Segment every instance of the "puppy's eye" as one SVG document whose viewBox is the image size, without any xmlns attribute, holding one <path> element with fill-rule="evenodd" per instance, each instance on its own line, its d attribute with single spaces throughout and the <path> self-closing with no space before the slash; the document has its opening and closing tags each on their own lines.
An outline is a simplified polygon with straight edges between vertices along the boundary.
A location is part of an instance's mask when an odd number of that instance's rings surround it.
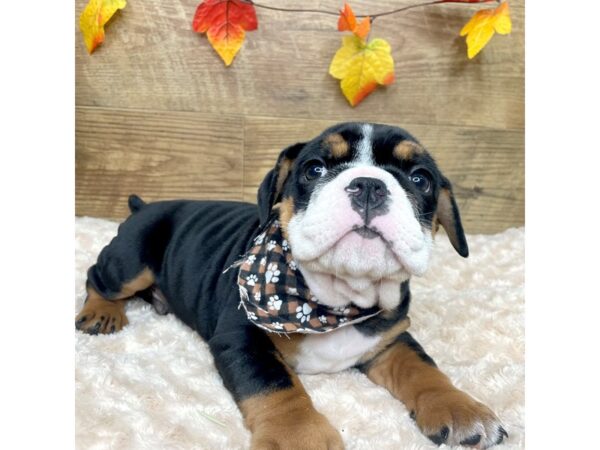
<svg viewBox="0 0 600 450">
<path fill-rule="evenodd" d="M 314 180 L 323 176 L 327 173 L 327 169 L 323 163 L 316 161 L 308 164 L 305 170 L 305 175 L 306 179 L 310 181 Z"/>
<path fill-rule="evenodd" d="M 426 174 L 421 171 L 417 171 L 409 175 L 409 179 L 421 192 L 428 193 L 431 188 L 431 181 L 427 174 Z"/>
</svg>

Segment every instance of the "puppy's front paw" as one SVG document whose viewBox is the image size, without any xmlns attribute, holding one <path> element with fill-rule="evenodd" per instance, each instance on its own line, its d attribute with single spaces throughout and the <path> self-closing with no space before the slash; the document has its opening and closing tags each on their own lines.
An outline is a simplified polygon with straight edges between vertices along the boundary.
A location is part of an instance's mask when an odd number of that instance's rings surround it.
<svg viewBox="0 0 600 450">
<path fill-rule="evenodd" d="M 415 410 L 411 412 L 411 416 L 425 435 L 436 444 L 459 445 L 483 449 L 501 443 L 508 435 L 495 414 L 487 407 L 460 390 L 431 391 L 421 394 L 418 399 Z"/>
<path fill-rule="evenodd" d="M 343 450 L 344 446 L 340 434 L 323 415 L 315 411 L 305 410 L 296 415 L 286 415 L 282 417 L 274 418 L 256 428 L 252 436 L 251 450 Z"/>
</svg>

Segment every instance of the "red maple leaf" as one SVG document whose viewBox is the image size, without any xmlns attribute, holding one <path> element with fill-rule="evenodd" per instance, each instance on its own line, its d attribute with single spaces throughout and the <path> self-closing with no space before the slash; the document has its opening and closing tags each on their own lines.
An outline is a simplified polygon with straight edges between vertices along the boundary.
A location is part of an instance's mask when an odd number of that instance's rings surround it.
<svg viewBox="0 0 600 450">
<path fill-rule="evenodd" d="M 246 31 L 256 30 L 258 26 L 255 8 L 252 4 L 239 0 L 205 0 L 198 5 L 192 24 L 194 31 L 201 33 L 206 32 L 209 42 L 228 67 L 232 62 L 244 40 Z"/>
</svg>

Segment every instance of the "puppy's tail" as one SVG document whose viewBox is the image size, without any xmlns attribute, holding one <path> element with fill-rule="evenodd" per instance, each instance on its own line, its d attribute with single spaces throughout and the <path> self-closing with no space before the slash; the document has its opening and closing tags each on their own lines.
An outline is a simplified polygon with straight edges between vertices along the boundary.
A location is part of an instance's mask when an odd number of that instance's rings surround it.
<svg viewBox="0 0 600 450">
<path fill-rule="evenodd" d="M 133 194 L 129 196 L 128 201 L 128 205 L 131 212 L 131 213 L 135 213 L 139 211 L 140 209 L 146 205 L 146 201 L 145 203 L 138 195 Z"/>
</svg>

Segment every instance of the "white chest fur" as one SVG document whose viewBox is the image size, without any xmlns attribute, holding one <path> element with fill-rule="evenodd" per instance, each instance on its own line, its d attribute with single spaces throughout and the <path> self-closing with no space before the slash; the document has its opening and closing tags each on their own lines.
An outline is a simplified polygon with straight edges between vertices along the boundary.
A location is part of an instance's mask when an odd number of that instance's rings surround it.
<svg viewBox="0 0 600 450">
<path fill-rule="evenodd" d="M 353 326 L 347 326 L 328 333 L 307 335 L 299 345 L 294 358 L 294 368 L 298 373 L 313 374 L 326 372 L 327 373 L 337 372 L 353 366 L 363 355 L 374 348 L 380 340 L 381 336 L 367 336 L 361 333 Z"/>
</svg>

